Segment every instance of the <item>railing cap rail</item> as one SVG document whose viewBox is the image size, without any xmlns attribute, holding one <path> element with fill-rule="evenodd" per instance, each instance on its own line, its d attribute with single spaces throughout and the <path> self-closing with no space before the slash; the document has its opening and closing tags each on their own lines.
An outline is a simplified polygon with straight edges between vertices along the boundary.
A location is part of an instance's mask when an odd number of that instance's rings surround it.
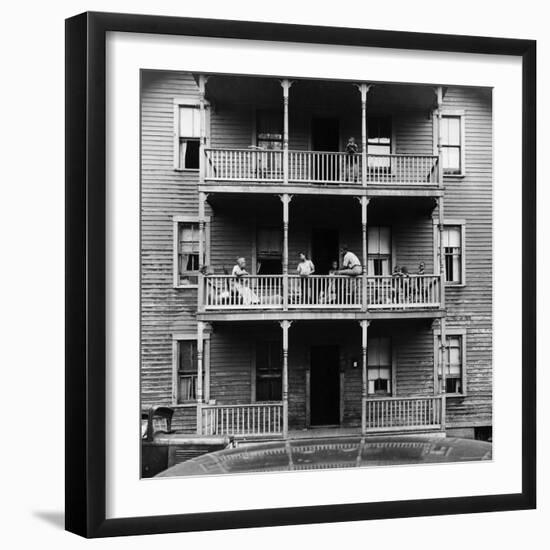
<svg viewBox="0 0 550 550">
<path fill-rule="evenodd" d="M 366 402 L 374 402 L 395 401 L 406 401 L 429 400 L 440 400 L 442 396 L 438 395 L 436 396 L 433 395 L 429 396 L 418 396 L 396 397 L 372 397 L 362 398 Z"/>
<path fill-rule="evenodd" d="M 282 401 L 272 401 L 268 402 L 259 402 L 251 404 L 230 404 L 226 405 L 222 404 L 203 404 L 201 407 L 202 410 L 209 409 L 214 409 L 237 408 L 245 408 L 264 407 L 271 406 L 273 407 L 282 406 Z"/>
<path fill-rule="evenodd" d="M 226 151 L 229 152 L 265 153 L 270 153 L 283 154 L 283 150 L 270 149 L 252 148 L 252 146 L 249 148 L 213 147 L 205 147 L 205 152 L 217 151 L 222 152 Z M 422 158 L 439 159 L 438 155 L 428 154 L 381 154 L 367 153 L 367 157 L 380 158 Z M 297 150 L 289 150 L 289 154 L 307 154 L 330 155 L 344 155 L 348 157 L 349 153 L 342 151 L 319 151 Z M 356 153 L 358 159 L 361 157 L 361 153 Z"/>
</svg>

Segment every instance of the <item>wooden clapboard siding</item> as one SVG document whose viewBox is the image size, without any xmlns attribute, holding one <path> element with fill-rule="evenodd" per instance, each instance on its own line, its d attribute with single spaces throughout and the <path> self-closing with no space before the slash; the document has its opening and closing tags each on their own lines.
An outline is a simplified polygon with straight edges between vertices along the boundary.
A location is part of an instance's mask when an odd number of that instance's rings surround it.
<svg viewBox="0 0 550 550">
<path fill-rule="evenodd" d="M 246 148 L 253 144 L 255 139 L 255 110 L 253 105 L 244 105 L 234 106 L 222 104 L 223 105 L 217 105 L 212 109 L 211 118 L 211 129 L 210 144 L 213 147 L 226 148 Z"/>
<path fill-rule="evenodd" d="M 384 332 L 392 338 L 392 347 L 394 354 L 395 366 L 395 385 L 394 396 L 423 395 L 434 395 L 434 367 L 433 344 L 433 334 L 429 323 L 395 323 L 393 327 L 388 327 Z"/>
<path fill-rule="evenodd" d="M 183 97 L 190 101 L 198 101 L 198 86 L 191 74 L 175 72 L 143 73 L 142 104 L 142 244 L 142 404 L 170 403 L 172 390 L 172 335 L 177 332 L 196 332 L 197 290 L 173 289 L 173 216 L 198 216 L 198 171 L 174 171 L 173 166 L 174 97 Z M 466 286 L 447 289 L 447 328 L 467 331 L 467 396 L 448 398 L 448 423 L 453 426 L 490 424 L 491 420 L 492 374 L 492 127 L 490 94 L 472 89 L 448 87 L 444 100 L 444 108 L 465 110 L 466 173 L 464 178 L 445 178 L 445 218 L 466 220 Z M 291 428 L 305 426 L 305 377 L 311 343 L 330 336 L 341 343 L 341 360 L 344 377 L 344 425 L 360 424 L 361 368 L 351 368 L 354 356 L 360 359 L 360 330 L 357 324 L 331 323 L 325 332 L 307 323 L 298 322 L 290 328 L 289 411 Z M 237 256 L 244 256 L 252 272 L 257 227 L 264 225 L 282 225 L 282 207 L 278 198 L 237 195 L 231 198 L 215 195 L 209 198 L 206 214 L 211 216 L 211 264 L 219 274 L 224 267 L 230 271 Z M 280 337 L 279 325 L 264 323 L 255 328 L 218 323 L 211 339 L 211 398 L 223 403 L 245 403 L 250 401 L 254 348 L 257 337 Z M 299 251 L 310 251 L 312 228 L 338 227 L 340 241 L 362 256 L 360 205 L 354 198 L 295 196 L 290 204 L 289 271 L 294 271 Z M 406 265 L 412 273 L 423 260 L 427 273 L 433 270 L 433 228 L 431 217 L 438 214 L 427 201 L 410 209 L 411 202 L 388 202 L 382 211 L 374 198 L 369 206 L 369 225 L 391 225 L 394 244 L 393 264 Z M 393 335 L 396 349 L 396 395 L 433 393 L 433 337 L 431 325 L 412 322 L 379 326 L 374 321 L 368 331 L 387 330 Z M 324 105 L 301 93 L 296 83 L 290 92 L 290 149 L 311 149 L 311 121 L 314 116 L 334 116 L 340 119 L 340 148 L 352 134 L 360 142 L 360 96 L 352 86 L 345 94 L 345 101 Z M 210 119 L 210 145 L 216 147 L 247 147 L 255 142 L 257 106 L 251 102 L 232 105 L 220 102 L 212 105 Z M 428 154 L 433 152 L 433 118 L 428 111 L 392 113 L 395 153 Z M 185 408 L 177 411 L 174 425 L 192 431 L 194 408 Z M 282 108 L 282 102 L 271 105 L 275 108 Z"/>
<path fill-rule="evenodd" d="M 395 251 L 394 265 L 406 266 L 410 273 L 416 273 L 420 262 L 425 262 L 425 273 L 433 273 L 434 268 L 433 263 L 434 245 L 433 238 L 433 224 L 431 216 L 424 215 L 411 218 L 398 222 L 395 219 L 391 226 L 393 246 Z"/>
<path fill-rule="evenodd" d="M 392 118 L 393 126 L 393 132 L 395 139 L 395 145 L 394 150 L 396 154 L 408 154 L 429 155 L 433 153 L 433 124 L 430 112 L 415 112 L 410 114 L 398 113 Z"/>
<path fill-rule="evenodd" d="M 445 177 L 445 219 L 464 219 L 466 223 L 465 250 L 466 260 L 466 285 L 462 287 L 446 287 L 447 325 L 449 331 L 454 328 L 467 330 L 467 398 L 448 398 L 448 421 L 450 425 L 491 424 L 492 374 L 492 211 L 492 121 L 490 92 L 467 88 L 449 88 L 444 99 L 444 108 L 464 110 L 465 136 L 465 176 L 461 178 Z"/>
<path fill-rule="evenodd" d="M 142 168 L 141 191 L 142 210 L 141 225 L 141 293 L 142 353 L 141 357 L 142 405 L 171 403 L 172 385 L 172 334 L 176 332 L 196 332 L 196 317 L 197 290 L 190 289 L 182 290 L 173 288 L 173 217 L 179 215 L 198 215 L 198 171 L 177 172 L 173 168 L 173 149 L 174 97 L 184 97 L 190 100 L 198 100 L 198 87 L 191 75 L 177 72 L 144 72 L 142 80 Z M 174 420 L 176 426 L 190 428 L 194 417 L 192 410 L 179 410 Z"/>
<path fill-rule="evenodd" d="M 251 403 L 251 370 L 254 362 L 255 352 L 255 337 L 250 334 L 257 334 L 257 329 L 253 326 L 236 323 L 234 324 L 217 324 L 211 340 L 210 357 L 210 398 L 214 400 L 219 404 Z"/>
</svg>

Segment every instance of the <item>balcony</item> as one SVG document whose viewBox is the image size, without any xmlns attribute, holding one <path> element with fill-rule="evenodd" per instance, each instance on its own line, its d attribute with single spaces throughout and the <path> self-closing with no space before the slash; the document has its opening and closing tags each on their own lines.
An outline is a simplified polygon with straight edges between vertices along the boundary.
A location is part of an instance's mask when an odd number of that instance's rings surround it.
<svg viewBox="0 0 550 550">
<path fill-rule="evenodd" d="M 288 154 L 288 184 L 294 185 L 313 184 L 361 187 L 364 177 L 366 185 L 393 187 L 419 187 L 438 188 L 439 183 L 438 155 L 366 154 L 366 166 L 363 170 L 362 155 L 337 152 L 291 151 Z M 272 185 L 285 183 L 284 170 L 284 155 L 282 150 L 206 148 L 205 153 L 205 182 L 223 184 L 231 183 Z"/>
<path fill-rule="evenodd" d="M 296 275 L 252 275 L 238 279 L 230 275 L 208 275 L 203 278 L 202 311 L 315 310 L 359 310 L 364 309 L 380 311 L 431 310 L 439 308 L 441 303 L 440 295 L 441 287 L 439 275 L 411 275 L 407 277 L 383 276 L 351 277 L 343 275 L 314 275 L 302 278 Z"/>
</svg>

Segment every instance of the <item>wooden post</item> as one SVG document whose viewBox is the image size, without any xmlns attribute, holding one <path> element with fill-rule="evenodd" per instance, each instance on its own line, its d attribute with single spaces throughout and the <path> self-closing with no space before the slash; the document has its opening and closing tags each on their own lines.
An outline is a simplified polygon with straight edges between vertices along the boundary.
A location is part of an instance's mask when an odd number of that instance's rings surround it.
<svg viewBox="0 0 550 550">
<path fill-rule="evenodd" d="M 205 177 L 205 159 L 206 137 L 206 111 L 205 88 L 207 80 L 206 76 L 201 74 L 199 77 L 199 99 L 200 121 L 200 131 L 199 154 L 199 184 L 203 184 Z"/>
<path fill-rule="evenodd" d="M 367 363 L 368 355 L 367 345 L 368 339 L 368 328 L 371 322 L 366 320 L 360 320 L 360 324 L 362 331 L 362 381 L 361 404 L 362 417 L 361 424 L 361 432 L 364 436 L 366 432 L 366 403 L 368 395 Z"/>
<path fill-rule="evenodd" d="M 288 320 L 279 321 L 283 332 L 283 361 L 282 384 L 283 417 L 283 437 L 286 439 L 288 435 L 288 352 L 289 342 L 288 333 L 292 322 Z"/>
<path fill-rule="evenodd" d="M 288 160 L 289 140 L 289 90 L 292 84 L 291 80 L 284 79 L 280 82 L 283 89 L 283 183 L 288 185 L 289 175 L 289 164 Z"/>
<path fill-rule="evenodd" d="M 446 423 L 446 378 L 447 356 L 447 348 L 446 323 L 445 317 L 440 319 L 440 346 L 442 358 L 441 363 L 440 396 L 441 394 L 441 427 L 442 431 L 445 431 Z"/>
<path fill-rule="evenodd" d="M 361 157 L 361 180 L 363 188 L 367 186 L 367 145 L 368 141 L 367 126 L 367 96 L 370 86 L 365 83 L 357 85 L 361 95 L 361 119 L 362 137 L 361 144 L 362 142 Z"/>
<path fill-rule="evenodd" d="M 438 181 L 439 187 L 443 187 L 443 173 L 442 150 L 442 135 L 441 131 L 442 125 L 442 87 L 440 86 L 435 89 L 436 94 L 437 110 L 437 126 L 436 130 L 437 134 L 438 167 Z"/>
<path fill-rule="evenodd" d="M 444 234 L 444 200 L 442 196 L 437 199 L 438 207 L 438 216 L 439 250 L 439 265 L 440 287 L 440 308 L 445 308 L 445 259 Z"/>
<path fill-rule="evenodd" d="M 361 204 L 362 234 L 362 263 L 363 267 L 362 272 L 362 308 L 365 313 L 368 307 L 367 296 L 367 286 L 368 264 L 367 234 L 367 208 L 370 201 L 366 196 L 358 198 Z"/>
<path fill-rule="evenodd" d="M 205 210 L 206 194 L 203 192 L 199 192 L 199 205 L 198 203 L 199 211 L 199 263 L 198 286 L 197 296 L 198 302 L 198 311 L 204 311 L 204 290 L 205 283 L 203 269 L 205 266 Z"/>
<path fill-rule="evenodd" d="M 197 432 L 200 436 L 202 433 L 202 414 L 203 392 L 203 371 L 204 349 L 204 323 L 198 320 L 197 325 L 197 381 L 196 390 L 197 412 Z"/>
<path fill-rule="evenodd" d="M 280 199 L 283 205 L 283 263 L 282 267 L 283 273 L 283 309 L 288 311 L 289 280 L 288 279 L 288 265 L 289 261 L 288 254 L 289 221 L 289 205 L 293 195 L 286 194 L 280 195 Z"/>
</svg>

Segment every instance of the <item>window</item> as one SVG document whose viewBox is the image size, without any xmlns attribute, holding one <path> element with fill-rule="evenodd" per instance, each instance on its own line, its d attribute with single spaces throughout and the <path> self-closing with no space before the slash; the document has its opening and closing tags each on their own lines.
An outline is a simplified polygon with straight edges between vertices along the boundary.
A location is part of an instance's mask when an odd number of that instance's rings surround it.
<svg viewBox="0 0 550 550">
<path fill-rule="evenodd" d="M 391 232 L 389 227 L 368 227 L 368 273 L 371 275 L 389 275 L 391 267 Z"/>
<path fill-rule="evenodd" d="M 256 348 L 256 401 L 260 402 L 265 401 L 280 401 L 282 398 L 282 347 L 280 342 L 272 341 L 268 342 L 258 342 Z"/>
<path fill-rule="evenodd" d="M 199 224 L 195 221 L 176 221 L 176 235 L 177 243 L 176 247 L 177 253 L 177 264 L 175 286 L 183 286 L 196 285 L 198 282 L 198 276 L 200 268 L 206 264 L 206 246 L 207 240 L 206 236 L 207 232 L 205 227 L 203 246 L 205 257 L 199 259 Z"/>
<path fill-rule="evenodd" d="M 445 174 L 458 175 L 462 174 L 463 170 L 462 149 L 462 116 L 455 116 L 443 115 L 441 119 L 441 136 L 442 154 L 443 170 Z"/>
<path fill-rule="evenodd" d="M 178 349 L 177 370 L 177 403 L 182 403 L 196 400 L 197 396 L 197 340 L 182 340 L 177 342 Z"/>
<path fill-rule="evenodd" d="M 445 377 L 445 393 L 450 394 L 464 394 L 463 359 L 464 354 L 463 349 L 463 335 L 447 334 L 447 351 Z M 438 369 L 438 377 L 441 387 L 442 375 L 442 357 L 443 349 L 441 343 L 441 337 L 437 335 L 438 351 L 437 359 Z"/>
<path fill-rule="evenodd" d="M 257 273 L 261 275 L 266 274 L 282 274 L 282 240 L 283 242 L 282 229 L 279 227 L 259 227 L 257 234 L 257 249 L 256 253 L 257 265 Z"/>
<path fill-rule="evenodd" d="M 368 341 L 367 368 L 368 395 L 391 395 L 392 391 L 391 385 L 392 371 L 392 360 L 391 339 L 388 337 L 369 337 Z"/>
<path fill-rule="evenodd" d="M 444 274 L 444 279 L 446 283 L 451 284 L 460 285 L 464 284 L 464 266 L 463 249 L 464 223 L 454 224 L 445 225 L 443 231 Z M 437 246 L 437 254 L 439 259 L 440 248 L 439 245 L 439 232 L 436 228 L 437 234 L 436 240 Z"/>
<path fill-rule="evenodd" d="M 277 111 L 257 111 L 257 146 L 269 150 L 282 150 L 283 146 L 283 116 L 281 112 Z"/>
<path fill-rule="evenodd" d="M 369 155 L 391 155 L 391 144 L 392 126 L 390 117 L 369 117 L 367 121 L 368 130 L 367 151 Z M 368 157 L 368 164 L 369 168 L 384 168 L 388 169 L 390 166 L 390 157 Z"/>
<path fill-rule="evenodd" d="M 182 170 L 185 169 L 199 169 L 200 133 L 200 111 L 199 106 L 177 105 L 177 145 L 178 149 L 177 153 L 176 169 Z"/>
</svg>

